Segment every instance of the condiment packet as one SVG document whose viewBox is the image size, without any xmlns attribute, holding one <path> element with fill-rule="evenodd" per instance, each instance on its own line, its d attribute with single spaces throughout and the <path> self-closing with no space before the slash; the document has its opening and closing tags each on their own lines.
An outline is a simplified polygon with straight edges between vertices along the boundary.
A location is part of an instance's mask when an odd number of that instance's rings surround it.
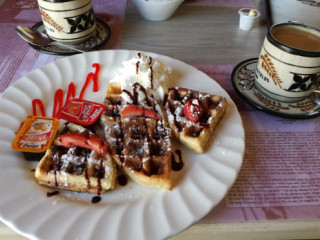
<svg viewBox="0 0 320 240">
<path fill-rule="evenodd" d="M 28 152 L 38 153 L 46 151 L 50 146 L 60 125 L 60 121 L 56 118 L 52 118 L 36 116 L 28 116 L 22 126 L 19 130 L 12 144 L 12 149 L 19 151 Z"/>
<path fill-rule="evenodd" d="M 99 117 L 103 112 L 105 108 L 105 106 L 101 104 L 81 99 L 72 99 L 58 112 L 56 116 L 57 118 L 66 120 L 70 122 L 76 123 L 82 125 L 90 125 L 94 123 Z"/>
</svg>

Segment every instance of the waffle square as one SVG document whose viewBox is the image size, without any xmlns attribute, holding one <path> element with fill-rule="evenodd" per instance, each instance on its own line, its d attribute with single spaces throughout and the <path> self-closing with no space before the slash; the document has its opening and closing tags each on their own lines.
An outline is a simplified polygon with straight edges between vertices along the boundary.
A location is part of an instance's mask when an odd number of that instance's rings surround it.
<svg viewBox="0 0 320 240">
<path fill-rule="evenodd" d="M 117 164 L 130 178 L 138 183 L 146 186 L 171 190 L 172 189 L 171 172 L 172 148 L 171 147 L 171 129 L 165 125 L 165 121 L 146 117 L 131 117 L 121 118 L 121 112 L 128 104 L 121 96 L 118 86 L 111 83 L 108 88 L 105 103 L 106 108 L 100 119 L 103 126 L 104 126 L 106 139 L 110 147 L 110 153 Z M 135 101 L 135 105 L 143 106 L 143 108 L 152 110 L 161 115 L 161 109 L 155 100 L 150 97 L 139 102 Z"/>
<path fill-rule="evenodd" d="M 228 105 L 226 99 L 223 97 L 206 93 L 183 88 L 176 87 L 168 89 L 168 93 L 167 98 L 164 103 L 169 125 L 171 128 L 176 138 L 187 147 L 197 153 L 204 153 L 216 127 L 225 114 Z M 201 117 L 198 122 L 193 122 L 187 119 L 184 113 L 185 106 L 191 99 L 196 99 L 204 104 L 208 107 Z"/>
<path fill-rule="evenodd" d="M 50 187 L 73 191 L 94 193 L 99 194 L 103 193 L 107 190 L 114 188 L 116 179 L 116 168 L 110 154 L 108 153 L 103 157 L 97 154 L 95 151 L 80 147 L 73 147 L 67 148 L 53 144 L 52 144 L 37 166 L 35 173 L 35 177 L 40 184 Z M 67 123 L 61 130 L 56 137 L 66 133 L 78 133 L 93 134 L 91 131 L 79 125 L 71 123 Z"/>
</svg>

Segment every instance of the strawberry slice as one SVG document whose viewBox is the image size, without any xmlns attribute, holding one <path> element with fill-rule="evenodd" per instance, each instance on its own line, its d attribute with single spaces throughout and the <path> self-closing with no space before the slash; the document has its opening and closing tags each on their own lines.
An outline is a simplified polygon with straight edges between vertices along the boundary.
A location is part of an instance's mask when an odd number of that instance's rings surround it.
<svg viewBox="0 0 320 240">
<path fill-rule="evenodd" d="M 144 117 L 158 119 L 158 120 L 162 120 L 162 117 L 158 114 L 153 111 L 149 110 L 150 109 L 145 109 L 140 106 L 134 105 L 128 105 L 128 106 L 124 108 L 121 112 L 121 118 L 134 117 Z"/>
<path fill-rule="evenodd" d="M 90 147 L 88 148 L 97 151 L 99 154 L 103 156 L 104 155 L 108 152 L 109 148 L 109 146 L 105 144 L 101 138 L 97 135 L 91 135 L 87 141 Z"/>
<path fill-rule="evenodd" d="M 88 148 L 88 144 L 86 142 L 88 137 L 84 134 L 71 133 L 67 133 L 59 136 L 54 140 L 54 144 L 58 146 L 63 146 L 61 147 L 69 148 L 77 146 L 79 147 Z"/>
<path fill-rule="evenodd" d="M 89 135 L 91 136 L 81 133 L 67 133 L 57 137 L 54 142 L 55 145 L 60 146 L 67 148 L 76 147 L 80 147 L 93 150 L 97 152 L 99 155 L 103 156 L 107 153 L 109 149 L 108 145 L 106 145 L 100 137 L 96 135 Z"/>
<path fill-rule="evenodd" d="M 199 121 L 204 112 L 202 105 L 198 99 L 190 99 L 186 104 L 184 108 L 184 114 L 189 121 L 194 122 L 194 123 Z"/>
</svg>

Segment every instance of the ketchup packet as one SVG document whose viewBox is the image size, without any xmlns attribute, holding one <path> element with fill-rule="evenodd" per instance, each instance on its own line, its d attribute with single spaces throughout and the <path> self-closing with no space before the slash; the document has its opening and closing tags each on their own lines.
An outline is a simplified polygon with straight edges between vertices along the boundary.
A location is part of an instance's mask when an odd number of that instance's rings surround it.
<svg viewBox="0 0 320 240">
<path fill-rule="evenodd" d="M 28 116 L 26 120 L 21 127 L 18 132 L 12 144 L 12 149 L 19 151 L 28 152 L 38 153 L 46 151 L 50 146 L 60 125 L 60 121 L 56 118 L 52 118 L 36 116 Z"/>
<path fill-rule="evenodd" d="M 64 119 L 68 121 L 82 125 L 90 125 L 94 123 L 97 119 L 103 112 L 105 108 L 105 106 L 101 104 L 81 99 L 72 99 L 63 107 L 61 111 L 58 112 L 56 116 L 60 119 Z"/>
</svg>

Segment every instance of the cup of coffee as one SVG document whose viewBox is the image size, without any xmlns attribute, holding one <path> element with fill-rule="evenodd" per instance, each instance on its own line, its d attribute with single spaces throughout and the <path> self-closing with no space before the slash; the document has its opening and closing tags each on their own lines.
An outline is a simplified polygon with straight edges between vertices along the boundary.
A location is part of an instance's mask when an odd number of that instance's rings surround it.
<svg viewBox="0 0 320 240">
<path fill-rule="evenodd" d="M 290 22 L 273 25 L 270 29 L 266 36 L 260 53 L 258 62 L 255 71 L 255 84 L 258 90 L 263 94 L 273 99 L 284 102 L 295 102 L 300 101 L 312 94 L 318 88 L 320 79 L 320 30 L 300 23 Z"/>
<path fill-rule="evenodd" d="M 56 41 L 73 44 L 82 42 L 89 38 L 95 31 L 96 27 L 96 23 L 92 6 L 91 0 L 38 0 L 39 9 L 40 11 L 44 26 L 49 37 Z"/>
</svg>

